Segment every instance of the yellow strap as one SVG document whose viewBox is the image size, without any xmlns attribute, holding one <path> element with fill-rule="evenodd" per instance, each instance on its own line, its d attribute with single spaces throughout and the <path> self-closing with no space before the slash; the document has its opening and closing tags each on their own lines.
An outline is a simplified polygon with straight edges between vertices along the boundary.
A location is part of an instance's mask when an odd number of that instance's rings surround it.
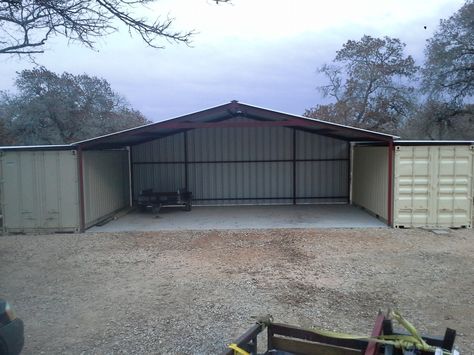
<svg viewBox="0 0 474 355">
<path fill-rule="evenodd" d="M 233 343 L 232 343 L 227 347 L 234 350 L 234 354 L 237 355 L 251 355 L 248 352 L 240 348 L 237 344 Z"/>
<path fill-rule="evenodd" d="M 426 351 L 435 351 L 436 348 L 426 343 L 413 325 L 401 316 L 400 312 L 391 311 L 390 316 L 394 319 L 409 332 L 410 335 L 383 335 L 375 337 L 370 337 L 336 332 L 320 329 L 312 328 L 311 331 L 323 336 L 341 339 L 362 340 L 379 343 L 379 344 L 392 345 L 397 348 L 407 349 L 408 348 L 414 347 L 419 350 Z M 452 353 L 443 349 L 443 354 L 448 355 Z"/>
<path fill-rule="evenodd" d="M 320 335 L 328 337 L 340 339 L 361 340 L 379 343 L 379 344 L 392 345 L 396 348 L 403 349 L 414 347 L 419 350 L 426 351 L 433 351 L 434 353 L 435 347 L 428 345 L 425 341 L 420 342 L 418 338 L 412 335 L 384 335 L 376 337 L 372 337 L 342 333 L 336 332 L 320 329 L 313 328 L 309 330 Z M 448 355 L 452 353 L 443 349 L 443 354 Z"/>
<path fill-rule="evenodd" d="M 390 316 L 394 319 L 410 333 L 410 335 L 383 335 L 375 337 L 359 335 L 355 335 L 337 332 L 317 328 L 305 329 L 307 330 L 323 336 L 340 339 L 361 340 L 394 346 L 396 348 L 406 349 L 414 347 L 419 350 L 426 351 L 430 351 L 434 352 L 436 348 L 427 344 L 422 338 L 414 326 L 402 317 L 399 312 L 391 311 Z M 250 355 L 249 353 L 239 347 L 234 342 L 228 346 L 233 349 L 235 355 Z M 443 355 L 451 355 L 451 352 L 443 349 Z M 270 325 L 272 320 L 268 321 Z"/>
<path fill-rule="evenodd" d="M 399 322 L 399 324 L 403 326 L 413 337 L 417 339 L 420 346 L 421 346 L 420 350 L 424 350 L 430 347 L 422 338 L 416 329 L 412 324 L 402 317 L 400 313 L 396 311 L 390 311 L 390 316 Z"/>
</svg>

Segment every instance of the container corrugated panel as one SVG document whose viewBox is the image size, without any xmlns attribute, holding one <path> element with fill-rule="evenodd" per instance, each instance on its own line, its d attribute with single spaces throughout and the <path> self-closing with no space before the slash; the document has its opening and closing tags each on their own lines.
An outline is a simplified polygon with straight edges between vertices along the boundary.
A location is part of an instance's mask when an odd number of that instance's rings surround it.
<svg viewBox="0 0 474 355">
<path fill-rule="evenodd" d="M 360 206 L 387 221 L 388 219 L 388 147 L 371 147 L 355 146 L 353 150 L 352 179 L 352 203 Z"/>
<path fill-rule="evenodd" d="M 76 151 L 68 150 L 66 151 L 3 151 L 1 159 L 1 178 L 3 221 L 4 232 L 9 233 L 64 232 L 74 232 L 79 230 L 79 208 L 77 162 Z"/>
<path fill-rule="evenodd" d="M 433 227 L 437 228 L 460 227 L 471 227 L 473 152 L 472 146 L 397 146 L 395 150 L 394 213 L 394 227 Z"/>
<path fill-rule="evenodd" d="M 128 151 L 124 150 L 111 150 L 109 151 L 83 151 L 83 158 L 84 199 L 85 215 L 85 222 L 86 228 L 91 226 L 119 210 L 130 205 L 129 186 L 129 174 Z"/>
</svg>

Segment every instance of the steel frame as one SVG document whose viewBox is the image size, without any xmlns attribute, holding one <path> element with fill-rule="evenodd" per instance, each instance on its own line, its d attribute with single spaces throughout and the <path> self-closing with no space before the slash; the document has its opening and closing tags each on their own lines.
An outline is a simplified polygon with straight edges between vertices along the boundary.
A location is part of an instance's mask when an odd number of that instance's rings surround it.
<svg viewBox="0 0 474 355">
<path fill-rule="evenodd" d="M 241 336 L 234 341 L 238 347 L 253 355 L 257 355 L 257 345 L 258 337 L 267 327 L 267 351 L 263 354 L 271 354 L 275 350 L 279 353 L 285 354 L 314 355 L 322 354 L 327 355 L 375 355 L 385 353 L 385 346 L 367 340 L 359 339 L 351 339 L 332 337 L 326 336 L 310 330 L 279 323 L 274 323 L 270 321 L 265 321 L 256 324 L 250 328 Z M 447 327 L 444 337 L 437 337 L 422 335 L 422 337 L 427 344 L 450 351 L 453 349 L 456 335 L 456 331 Z M 377 316 L 371 336 L 388 335 L 406 335 L 406 334 L 393 332 L 392 321 L 379 312 Z M 233 355 L 236 353 L 231 349 L 227 349 L 221 355 Z M 397 355 L 403 355 L 402 349 L 393 349 L 392 354 Z M 419 355 L 434 355 L 433 352 L 424 351 L 420 351 Z"/>
</svg>

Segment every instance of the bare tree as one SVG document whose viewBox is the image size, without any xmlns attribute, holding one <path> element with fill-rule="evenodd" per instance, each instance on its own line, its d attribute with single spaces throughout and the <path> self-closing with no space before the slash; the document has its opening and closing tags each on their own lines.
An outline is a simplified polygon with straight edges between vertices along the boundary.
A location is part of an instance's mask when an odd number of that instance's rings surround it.
<svg viewBox="0 0 474 355">
<path fill-rule="evenodd" d="M 194 31 L 181 32 L 172 29 L 173 19 L 168 17 L 150 22 L 147 18 L 134 16 L 134 10 L 145 6 L 155 0 L 0 0 L 0 54 L 10 54 L 27 55 L 43 53 L 45 44 L 52 35 L 61 35 L 74 42 L 78 42 L 90 48 L 94 48 L 95 39 L 117 31 L 117 26 L 120 22 L 127 27 L 130 33 L 138 34 L 146 44 L 154 48 L 162 48 L 163 44 L 158 41 L 164 39 L 171 42 L 189 43 Z M 213 0 L 217 3 L 228 2 L 230 0 Z"/>
</svg>

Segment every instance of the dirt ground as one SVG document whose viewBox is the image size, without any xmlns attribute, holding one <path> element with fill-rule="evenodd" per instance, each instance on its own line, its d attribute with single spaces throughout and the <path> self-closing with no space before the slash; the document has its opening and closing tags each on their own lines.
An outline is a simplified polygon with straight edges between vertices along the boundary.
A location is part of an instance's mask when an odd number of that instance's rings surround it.
<svg viewBox="0 0 474 355">
<path fill-rule="evenodd" d="M 457 230 L 441 235 L 421 230 L 370 229 L 323 230 L 200 231 L 24 236 L 0 236 L 0 293 L 11 301 L 20 317 L 25 321 L 26 335 L 25 354 L 215 354 L 225 349 L 226 344 L 254 323 L 253 317 L 271 313 L 276 321 L 308 327 L 313 325 L 344 331 L 368 334 L 379 309 L 397 309 L 422 331 L 434 335 L 442 335 L 447 326 L 458 330 L 457 343 L 463 354 L 474 354 L 474 232 L 470 230 Z"/>
</svg>

